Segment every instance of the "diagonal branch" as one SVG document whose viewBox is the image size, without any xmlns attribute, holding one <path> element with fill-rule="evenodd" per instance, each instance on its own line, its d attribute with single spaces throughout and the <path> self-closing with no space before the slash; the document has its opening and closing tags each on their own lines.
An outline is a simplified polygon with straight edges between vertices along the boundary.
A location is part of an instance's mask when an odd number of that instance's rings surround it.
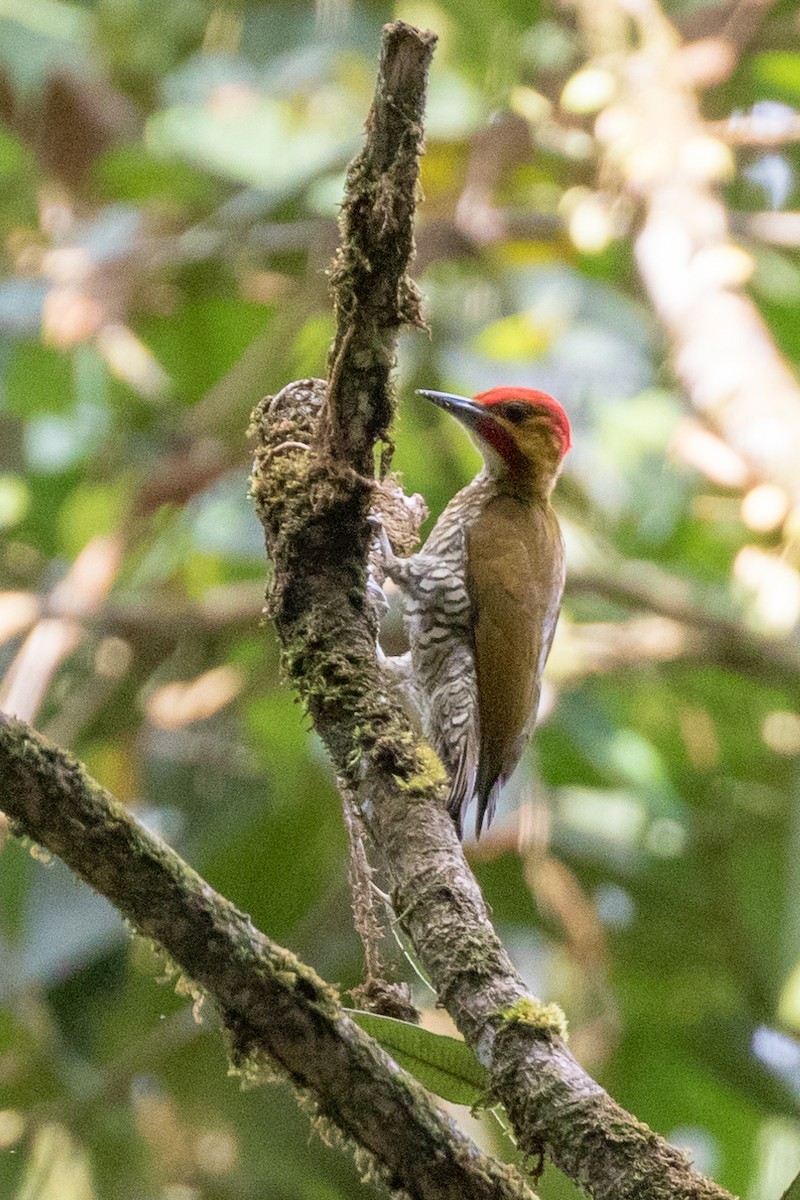
<svg viewBox="0 0 800 1200">
<path fill-rule="evenodd" d="M 212 889 L 173 850 L 138 823 L 71 756 L 47 742 L 21 721 L 0 717 L 0 800 L 15 829 L 59 856 L 81 878 L 112 902 L 142 934 L 156 942 L 213 999 L 229 1035 L 235 1060 L 246 1070 L 276 1064 L 298 1089 L 310 1093 L 319 1115 L 333 1123 L 350 1142 L 370 1153 L 373 1168 L 388 1185 L 420 1200 L 461 1200 L 466 1195 L 484 1200 L 534 1200 L 522 1179 L 512 1169 L 482 1154 L 431 1101 L 424 1089 L 409 1077 L 343 1012 L 335 992 L 306 965 L 257 930 L 248 917 Z"/>
</svg>

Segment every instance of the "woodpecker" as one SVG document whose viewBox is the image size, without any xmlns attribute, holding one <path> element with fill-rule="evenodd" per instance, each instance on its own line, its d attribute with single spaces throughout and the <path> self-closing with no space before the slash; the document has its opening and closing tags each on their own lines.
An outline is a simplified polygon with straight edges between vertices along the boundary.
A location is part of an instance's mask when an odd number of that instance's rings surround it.
<svg viewBox="0 0 800 1200">
<path fill-rule="evenodd" d="M 464 817 L 471 802 L 477 800 L 475 836 L 493 819 L 499 792 L 512 773 L 533 730 L 540 694 L 542 672 L 551 646 L 560 609 L 564 583 L 564 546 L 550 496 L 572 439 L 568 417 L 558 402 L 546 393 L 526 388 L 498 387 L 469 398 L 424 389 L 418 393 L 454 416 L 475 436 L 485 462 L 477 476 L 449 502 L 420 552 L 404 559 L 396 556 L 380 523 L 376 523 L 384 572 L 401 590 L 410 651 L 404 658 L 405 684 L 424 731 L 445 766 L 450 782 L 448 809 L 462 838 Z"/>
</svg>

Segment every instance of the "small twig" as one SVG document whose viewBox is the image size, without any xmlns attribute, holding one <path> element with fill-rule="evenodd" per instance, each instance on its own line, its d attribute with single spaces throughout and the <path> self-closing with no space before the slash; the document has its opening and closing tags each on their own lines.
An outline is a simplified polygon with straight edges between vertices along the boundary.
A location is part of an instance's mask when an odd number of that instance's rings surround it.
<svg viewBox="0 0 800 1200">
<path fill-rule="evenodd" d="M 800 245 L 800 212 L 796 211 L 766 211 L 750 213 L 731 213 L 731 224 L 734 231 L 743 237 L 782 247 L 795 248 Z"/>
</svg>

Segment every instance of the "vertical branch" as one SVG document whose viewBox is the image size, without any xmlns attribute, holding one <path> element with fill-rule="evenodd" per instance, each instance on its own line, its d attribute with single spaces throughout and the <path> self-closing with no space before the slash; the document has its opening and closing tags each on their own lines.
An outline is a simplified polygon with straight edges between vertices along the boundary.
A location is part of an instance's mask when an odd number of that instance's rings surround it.
<svg viewBox="0 0 800 1200">
<path fill-rule="evenodd" d="M 341 224 L 341 245 L 331 273 L 336 319 L 336 333 L 329 360 L 328 447 L 364 475 L 372 475 L 372 452 L 375 441 L 387 438 L 393 410 L 389 377 L 394 359 L 397 332 L 404 323 L 424 327 L 418 291 L 406 273 L 414 248 L 413 232 L 427 75 L 436 42 L 436 36 L 398 21 L 385 27 L 375 97 L 366 124 L 366 142 L 348 170 Z"/>
<path fill-rule="evenodd" d="M 413 226 L 417 195 L 427 74 L 437 38 L 398 21 L 385 27 L 374 101 L 367 119 L 364 145 L 348 170 L 341 224 L 341 243 L 331 273 L 337 332 L 330 352 L 327 397 L 320 380 L 290 385 L 256 410 L 254 429 L 261 434 L 252 488 L 267 534 L 268 548 L 277 566 L 269 606 L 285 645 L 302 643 L 302 650 L 285 654 L 287 669 L 303 668 L 297 680 L 319 725 L 325 705 L 338 712 L 345 689 L 352 712 L 359 711 L 365 689 L 380 685 L 374 653 L 374 631 L 369 613 L 364 621 L 364 579 L 369 539 L 366 512 L 372 502 L 379 506 L 396 545 L 413 545 L 425 508 L 418 497 L 408 500 L 391 478 L 372 488 L 374 444 L 387 436 L 393 413 L 390 382 L 398 330 L 404 323 L 423 327 L 419 294 L 407 274 L 414 247 Z M 401 986 L 383 982 L 378 951 L 381 935 L 357 808 L 348 798 L 346 783 L 343 794 L 351 851 L 350 869 L 355 922 L 365 948 L 367 983 L 361 991 L 363 1002 L 396 1015 L 415 1016 Z M 282 538 L 278 522 L 272 529 L 266 495 L 287 494 L 307 472 L 309 508 L 302 532 L 297 526 L 291 539 Z M 317 651 L 322 626 L 326 624 L 329 644 L 343 646 L 360 633 L 359 654 L 347 653 L 348 664 L 366 656 L 370 681 L 352 676 L 347 667 L 325 665 L 312 692 L 309 688 L 311 655 Z M 302 569 L 311 560 L 317 567 L 316 587 L 286 586 L 295 573 L 291 558 Z M 366 741 L 375 737 L 365 722 L 361 736 Z M 337 594 L 344 601 L 340 612 L 331 599 Z"/>
</svg>

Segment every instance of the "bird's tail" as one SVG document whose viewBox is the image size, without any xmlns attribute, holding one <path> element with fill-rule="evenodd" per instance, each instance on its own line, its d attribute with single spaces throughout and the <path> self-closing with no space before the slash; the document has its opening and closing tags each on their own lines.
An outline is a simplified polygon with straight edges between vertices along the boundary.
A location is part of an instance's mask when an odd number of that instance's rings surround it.
<svg viewBox="0 0 800 1200">
<path fill-rule="evenodd" d="M 473 754 L 469 745 L 465 744 L 462 750 L 452 775 L 447 807 L 450 815 L 454 821 L 459 839 L 463 840 L 463 823 L 466 812 L 475 794 L 477 774 L 477 755 Z"/>
<path fill-rule="evenodd" d="M 484 823 L 487 829 L 494 818 L 497 802 L 502 784 L 501 780 L 497 779 L 487 787 L 480 790 L 477 799 L 475 830 L 476 838 L 480 837 Z"/>
</svg>

